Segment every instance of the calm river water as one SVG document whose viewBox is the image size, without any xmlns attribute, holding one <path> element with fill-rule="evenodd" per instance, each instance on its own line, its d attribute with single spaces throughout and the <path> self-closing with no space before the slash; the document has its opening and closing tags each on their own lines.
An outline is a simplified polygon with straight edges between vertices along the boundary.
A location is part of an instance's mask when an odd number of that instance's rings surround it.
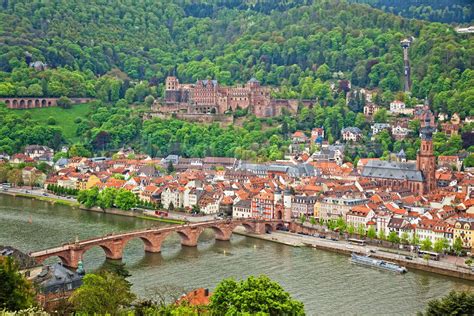
<svg viewBox="0 0 474 316">
<path fill-rule="evenodd" d="M 145 254 L 141 240 L 133 240 L 128 243 L 124 253 L 124 261 L 130 273 L 134 291 L 141 297 L 150 296 L 154 289 L 164 285 L 175 285 L 189 290 L 199 287 L 207 287 L 212 290 L 221 279 L 232 277 L 239 279 L 252 275 L 266 274 L 281 284 L 293 297 L 303 301 L 307 315 L 412 315 L 423 308 L 428 300 L 445 295 L 452 289 L 474 289 L 474 284 L 460 280 L 412 270 L 404 276 L 352 265 L 347 256 L 306 248 L 296 248 L 246 237 L 234 235 L 230 242 L 214 241 L 212 230 L 201 235 L 198 248 L 181 248 L 177 234 L 171 236 L 164 242 L 161 254 Z M 76 236 L 83 238 L 97 236 L 112 232 L 132 230 L 156 224 L 152 222 L 131 218 L 83 211 L 65 206 L 53 206 L 45 202 L 0 195 L 0 244 L 14 246 L 24 251 L 38 250 L 74 240 Z M 86 270 L 91 271 L 105 264 L 105 255 L 98 246 L 85 253 L 84 263 Z"/>
</svg>

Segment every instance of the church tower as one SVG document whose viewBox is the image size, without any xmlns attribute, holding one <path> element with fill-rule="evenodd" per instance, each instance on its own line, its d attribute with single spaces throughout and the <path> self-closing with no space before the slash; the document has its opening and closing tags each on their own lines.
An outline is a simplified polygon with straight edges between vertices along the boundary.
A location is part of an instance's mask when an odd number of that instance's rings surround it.
<svg viewBox="0 0 474 316">
<path fill-rule="evenodd" d="M 425 123 L 420 132 L 421 140 L 421 145 L 417 155 L 417 169 L 421 171 L 423 175 L 423 194 L 429 193 L 436 189 L 436 180 L 435 176 L 436 164 L 436 160 L 433 151 L 433 144 L 432 137 L 434 129 L 431 125 L 430 118 L 425 116 Z"/>
</svg>

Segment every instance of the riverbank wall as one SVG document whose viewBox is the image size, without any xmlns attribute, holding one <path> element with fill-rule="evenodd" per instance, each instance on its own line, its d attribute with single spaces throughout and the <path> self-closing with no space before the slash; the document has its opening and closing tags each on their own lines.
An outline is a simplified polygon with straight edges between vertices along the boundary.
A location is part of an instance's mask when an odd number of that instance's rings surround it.
<svg viewBox="0 0 474 316">
<path fill-rule="evenodd" d="M 258 235 L 247 232 L 243 230 L 236 230 L 235 233 L 244 236 L 279 243 L 290 246 L 301 247 L 307 247 L 319 250 L 327 251 L 349 256 L 354 252 L 365 254 L 368 250 L 367 246 L 354 246 L 342 241 L 328 241 L 315 237 L 310 236 L 296 235 L 292 233 L 282 232 L 276 232 L 269 234 Z M 378 259 L 394 262 L 409 269 L 413 269 L 462 279 L 470 281 L 474 281 L 474 273 L 467 268 L 457 266 L 444 262 L 431 261 L 427 262 L 421 259 L 415 258 L 411 260 L 405 258 L 405 256 L 387 252 L 383 252 L 383 250 L 378 250 L 374 253 L 370 253 L 371 257 Z"/>
<path fill-rule="evenodd" d="M 121 216 L 133 217 L 146 220 L 174 224 L 183 224 L 184 221 L 177 220 L 158 217 L 154 217 L 146 215 L 142 213 L 121 210 L 119 209 L 106 209 L 104 210 L 98 207 L 88 208 L 81 204 L 75 200 L 67 200 L 59 198 L 48 196 L 40 196 L 40 195 L 24 193 L 8 191 L 0 191 L 0 194 L 9 195 L 9 196 L 33 199 L 40 201 L 47 202 L 53 204 L 58 204 L 77 208 L 83 211 L 95 212 L 99 213 L 110 214 Z"/>
<path fill-rule="evenodd" d="M 376 253 L 372 253 L 370 256 L 374 258 L 394 262 L 409 269 L 414 269 L 443 275 L 467 280 L 474 281 L 474 274 L 467 269 L 454 267 L 445 267 L 437 266 L 435 262 L 427 263 L 424 262 L 422 263 L 412 260 L 405 259 L 402 257 L 389 256 L 380 252 Z M 345 255 L 350 256 L 354 250 L 348 249 L 337 248 L 333 247 L 324 245 L 308 245 L 307 246 L 317 249 L 334 252 Z"/>
<path fill-rule="evenodd" d="M 53 204 L 59 204 L 68 206 L 73 207 L 79 207 L 80 205 L 77 201 L 73 200 L 73 201 L 46 196 L 42 196 L 31 194 L 15 192 L 4 191 L 0 191 L 0 194 L 8 195 L 9 196 L 25 198 L 38 200 L 39 201 L 47 202 Z"/>
<path fill-rule="evenodd" d="M 146 215 L 141 212 L 126 211 L 118 209 L 113 208 L 103 209 L 96 207 L 88 208 L 82 205 L 78 208 L 85 211 L 97 212 L 100 213 L 117 215 L 122 216 L 133 217 L 146 220 L 164 222 L 162 223 L 178 224 L 182 224 L 185 222 L 183 221 L 177 220 L 158 217 L 154 217 Z"/>
</svg>

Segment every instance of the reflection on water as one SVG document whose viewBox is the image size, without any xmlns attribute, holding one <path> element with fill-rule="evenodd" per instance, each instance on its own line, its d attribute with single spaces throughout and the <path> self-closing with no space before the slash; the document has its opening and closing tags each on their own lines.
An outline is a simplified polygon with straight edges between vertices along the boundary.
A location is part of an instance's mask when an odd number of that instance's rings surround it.
<svg viewBox="0 0 474 316">
<path fill-rule="evenodd" d="M 423 308 L 428 300 L 444 295 L 452 289 L 472 289 L 472 283 L 427 273 L 412 271 L 405 275 L 399 275 L 350 264 L 348 257 L 309 248 L 297 248 L 236 235 L 229 242 L 215 241 L 212 230 L 206 230 L 199 240 L 198 247 L 181 247 L 179 234 L 173 233 L 163 243 L 161 253 L 155 254 L 145 253 L 141 239 L 133 239 L 127 243 L 123 256 L 126 268 L 132 275 L 129 279 L 133 284 L 133 290 L 141 297 L 150 295 L 150 289 L 172 285 L 190 290 L 197 287 L 207 287 L 212 290 L 220 280 L 231 277 L 239 279 L 254 275 L 265 274 L 277 281 L 294 297 L 303 301 L 308 315 L 412 315 Z M 53 206 L 43 202 L 0 195 L 0 244 L 9 244 L 26 251 L 36 250 L 61 244 L 77 237 L 83 238 L 146 227 L 156 223 L 137 219 L 82 211 L 62 206 Z M 103 250 L 95 246 L 84 254 L 84 261 L 87 271 L 93 271 L 107 264 Z"/>
</svg>

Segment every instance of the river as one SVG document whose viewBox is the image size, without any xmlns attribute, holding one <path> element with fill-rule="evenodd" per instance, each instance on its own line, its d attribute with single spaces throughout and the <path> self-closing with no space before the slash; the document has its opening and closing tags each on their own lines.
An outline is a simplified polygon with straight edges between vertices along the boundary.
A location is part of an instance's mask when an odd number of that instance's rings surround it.
<svg viewBox="0 0 474 316">
<path fill-rule="evenodd" d="M 474 284 L 461 280 L 412 270 L 404 276 L 350 264 L 347 256 L 308 248 L 296 248 L 252 238 L 234 235 L 230 242 L 214 241 L 213 232 L 206 230 L 200 238 L 198 248 L 181 247 L 177 233 L 165 240 L 160 254 L 145 254 L 141 240 L 132 240 L 126 246 L 123 259 L 129 272 L 134 291 L 141 297 L 150 297 L 156 288 L 165 285 L 179 286 L 189 290 L 199 287 L 206 287 L 212 290 L 221 279 L 232 277 L 239 279 L 254 275 L 265 274 L 279 283 L 295 298 L 303 301 L 307 315 L 412 315 L 423 309 L 428 300 L 445 295 L 452 289 L 474 289 Z M 14 246 L 26 252 L 59 245 L 72 240 L 103 235 L 107 233 L 131 230 L 158 224 L 152 222 L 129 217 L 82 211 L 75 208 L 22 198 L 16 198 L 0 194 L 0 244 Z M 92 271 L 105 264 L 105 254 L 98 246 L 84 254 L 85 270 Z"/>
</svg>

